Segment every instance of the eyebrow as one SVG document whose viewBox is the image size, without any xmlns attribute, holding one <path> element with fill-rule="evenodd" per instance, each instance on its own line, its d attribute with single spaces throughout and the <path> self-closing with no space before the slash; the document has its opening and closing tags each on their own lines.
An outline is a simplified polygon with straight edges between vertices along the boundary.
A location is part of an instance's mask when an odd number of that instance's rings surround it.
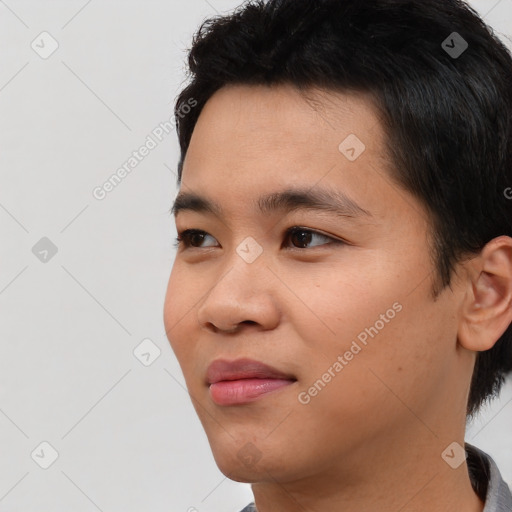
<svg viewBox="0 0 512 512">
<path fill-rule="evenodd" d="M 262 196 L 255 203 L 256 207 L 263 215 L 282 214 L 298 210 L 321 211 L 331 213 L 339 217 L 348 218 L 355 218 L 363 216 L 372 217 L 371 213 L 363 208 L 341 191 L 316 187 L 312 189 L 292 188 Z M 176 217 L 178 213 L 186 210 L 199 213 L 207 213 L 223 218 L 223 210 L 220 204 L 196 193 L 188 192 L 179 192 L 170 211 Z"/>
</svg>

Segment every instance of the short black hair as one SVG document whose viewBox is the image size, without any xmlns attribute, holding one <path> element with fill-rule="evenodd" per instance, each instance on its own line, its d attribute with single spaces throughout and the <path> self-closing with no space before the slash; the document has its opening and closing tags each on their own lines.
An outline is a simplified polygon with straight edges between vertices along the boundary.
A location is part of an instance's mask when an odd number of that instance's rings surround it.
<svg viewBox="0 0 512 512">
<path fill-rule="evenodd" d="M 175 107 L 176 122 L 181 151 L 178 167 L 178 186 L 181 182 L 183 165 L 194 128 L 203 107 L 216 91 L 227 85 L 268 85 L 291 84 L 301 91 L 320 88 L 329 91 L 365 93 L 373 100 L 381 116 L 393 169 L 392 178 L 425 206 L 430 215 L 432 260 L 436 270 L 432 291 L 434 298 L 450 283 L 456 264 L 466 257 L 476 254 L 492 239 L 501 235 L 512 236 L 512 201 L 508 192 L 512 186 L 512 57 L 507 48 L 471 7 L 459 0 L 250 0 L 228 15 L 210 18 L 203 22 L 195 36 L 188 57 L 190 83 L 180 92 Z M 508 372 L 512 371 L 512 328 L 511 324 L 492 349 L 478 353 L 467 406 L 467 415 L 473 415 L 485 401 L 498 394 Z"/>
</svg>

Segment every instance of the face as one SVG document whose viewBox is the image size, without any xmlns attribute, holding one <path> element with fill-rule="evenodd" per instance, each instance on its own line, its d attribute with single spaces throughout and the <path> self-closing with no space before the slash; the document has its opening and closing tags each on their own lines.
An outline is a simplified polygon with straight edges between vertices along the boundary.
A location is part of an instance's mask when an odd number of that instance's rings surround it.
<svg viewBox="0 0 512 512">
<path fill-rule="evenodd" d="M 369 99 L 362 96 L 312 91 L 310 101 L 291 87 L 233 86 L 219 90 L 206 104 L 195 128 L 184 165 L 180 194 L 199 196 L 203 199 L 177 201 L 176 218 L 177 233 L 196 229 L 183 235 L 169 280 L 164 313 L 166 331 L 220 469 L 231 479 L 250 482 L 299 480 L 333 470 L 362 467 L 388 446 L 406 446 L 408 436 L 416 442 L 429 442 L 433 439 L 425 424 L 440 436 L 440 454 L 446 444 L 442 438 L 449 410 L 460 410 L 467 388 L 457 347 L 456 301 L 450 289 L 433 301 L 431 293 L 434 271 L 428 247 L 428 216 L 417 200 L 391 180 L 383 131 Z M 443 390 L 452 389 L 448 398 Z"/>
</svg>

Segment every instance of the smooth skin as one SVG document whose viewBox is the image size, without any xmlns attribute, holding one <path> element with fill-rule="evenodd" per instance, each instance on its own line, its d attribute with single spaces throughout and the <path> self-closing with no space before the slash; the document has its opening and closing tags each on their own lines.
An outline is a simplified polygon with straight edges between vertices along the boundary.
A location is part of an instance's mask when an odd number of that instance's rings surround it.
<svg viewBox="0 0 512 512">
<path fill-rule="evenodd" d="M 176 213 L 176 230 L 197 229 L 207 234 L 179 247 L 169 281 L 164 312 L 165 328 L 220 470 L 232 480 L 251 482 L 258 512 L 317 511 L 372 512 L 483 511 L 483 503 L 472 490 L 465 462 L 453 470 L 440 455 L 454 441 L 463 446 L 469 385 L 477 351 L 491 348 L 512 321 L 512 239 L 504 236 L 490 242 L 481 253 L 459 265 L 451 286 L 434 299 L 432 289 L 435 272 L 429 249 L 429 217 L 421 203 L 392 180 L 383 129 L 371 100 L 363 95 L 310 90 L 306 97 L 290 85 L 272 86 L 231 86 L 221 89 L 207 103 L 198 120 L 184 164 L 181 192 L 194 192 L 220 204 L 223 215 L 185 210 Z M 205 377 L 208 364 L 217 359 L 252 358 L 294 375 L 298 381 L 247 405 L 220 407 L 211 400 Z M 342 192 L 369 214 L 340 216 L 324 211 L 297 210 L 262 214 L 255 206 L 258 197 L 290 188 L 327 189 Z M 306 405 L 297 400 L 300 392 L 307 391 L 350 346 L 358 336 L 398 301 L 403 309 Z M 338 147 L 352 133 L 367 147 L 355 161 L 350 161 Z M 249 236 L 264 250 L 253 263 L 246 262 L 235 249 Z M 295 226 L 315 231 L 312 235 L 286 236 L 286 230 Z"/>
</svg>

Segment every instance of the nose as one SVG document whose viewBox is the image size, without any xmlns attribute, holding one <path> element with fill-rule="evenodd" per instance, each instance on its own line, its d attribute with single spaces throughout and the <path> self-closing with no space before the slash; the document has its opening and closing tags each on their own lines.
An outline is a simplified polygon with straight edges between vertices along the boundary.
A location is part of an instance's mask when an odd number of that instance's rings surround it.
<svg viewBox="0 0 512 512">
<path fill-rule="evenodd" d="M 200 326 L 213 332 L 233 333 L 247 325 L 255 325 L 262 330 L 274 329 L 279 321 L 280 313 L 275 292 L 277 285 L 275 277 L 262 260 L 248 264 L 236 255 L 237 261 L 230 260 L 232 263 L 215 282 L 197 309 L 198 322 Z"/>
</svg>

